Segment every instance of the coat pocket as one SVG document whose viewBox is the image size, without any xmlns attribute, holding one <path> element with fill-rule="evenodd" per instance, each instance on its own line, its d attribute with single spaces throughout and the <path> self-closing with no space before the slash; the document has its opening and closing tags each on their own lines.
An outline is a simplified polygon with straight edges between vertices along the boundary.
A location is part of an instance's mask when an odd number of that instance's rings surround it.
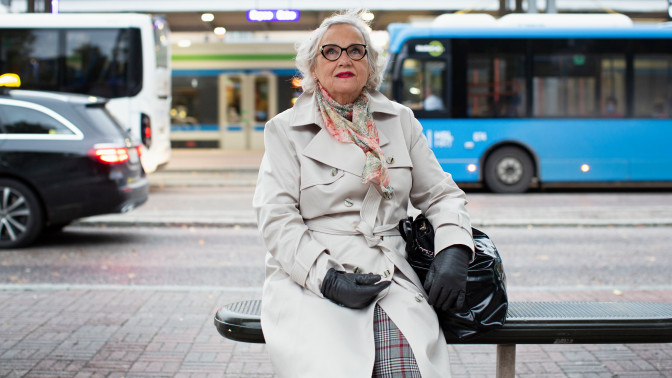
<svg viewBox="0 0 672 378">
<path fill-rule="evenodd" d="M 333 183 L 340 179 L 344 176 L 344 170 L 323 165 L 320 167 L 313 167 L 307 168 L 302 167 L 300 189 L 302 191 L 320 185 L 328 185 Z"/>
</svg>

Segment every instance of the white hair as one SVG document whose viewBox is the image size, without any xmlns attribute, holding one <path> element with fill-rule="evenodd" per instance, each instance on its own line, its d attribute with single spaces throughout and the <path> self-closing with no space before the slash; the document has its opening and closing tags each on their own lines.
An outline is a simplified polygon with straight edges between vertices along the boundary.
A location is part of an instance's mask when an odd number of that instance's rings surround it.
<svg viewBox="0 0 672 378">
<path fill-rule="evenodd" d="M 376 90 L 381 83 L 384 64 L 379 51 L 372 43 L 369 24 L 361 18 L 363 11 L 353 10 L 349 10 L 337 13 L 325 19 L 318 28 L 313 31 L 308 39 L 301 41 L 296 44 L 297 55 L 296 56 L 296 65 L 302 77 L 301 84 L 304 91 L 309 92 L 313 92 L 317 85 L 316 81 L 311 72 L 315 66 L 320 42 L 325 33 L 331 26 L 341 24 L 348 24 L 353 26 L 359 30 L 363 37 L 367 48 L 367 59 L 369 67 L 369 77 L 364 87 L 370 90 Z"/>
</svg>

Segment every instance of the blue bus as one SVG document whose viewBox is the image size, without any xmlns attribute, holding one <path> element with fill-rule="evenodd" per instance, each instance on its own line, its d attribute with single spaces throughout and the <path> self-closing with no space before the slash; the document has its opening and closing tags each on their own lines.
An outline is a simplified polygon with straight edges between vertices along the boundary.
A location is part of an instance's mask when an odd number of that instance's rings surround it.
<svg viewBox="0 0 672 378">
<path fill-rule="evenodd" d="M 393 24 L 389 27 L 389 54 L 382 91 L 391 98 L 412 108 L 423 126 L 430 145 L 445 171 L 451 174 L 456 182 L 483 185 L 495 193 L 521 193 L 530 189 L 559 184 L 606 185 L 666 185 L 672 183 L 672 120 L 672 26 L 647 25 L 604 26 L 582 22 L 583 26 L 508 26 L 496 23 L 484 27 Z"/>
</svg>

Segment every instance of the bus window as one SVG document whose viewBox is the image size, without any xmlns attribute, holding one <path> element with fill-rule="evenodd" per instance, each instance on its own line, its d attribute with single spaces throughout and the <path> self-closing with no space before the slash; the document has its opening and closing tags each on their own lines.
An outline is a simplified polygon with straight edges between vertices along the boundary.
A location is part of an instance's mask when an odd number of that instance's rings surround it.
<svg viewBox="0 0 672 378">
<path fill-rule="evenodd" d="M 533 115 L 537 117 L 622 117 L 625 112 L 625 54 L 610 53 L 610 51 L 622 51 L 626 42 L 617 40 L 580 40 L 576 39 L 550 40 L 541 39 L 533 41 L 533 96 L 534 100 Z"/>
<path fill-rule="evenodd" d="M 141 79 L 137 77 L 130 77 L 131 72 L 139 73 L 142 71 L 135 69 L 130 69 L 129 65 L 140 66 L 142 61 L 132 61 L 130 34 L 128 29 L 108 29 L 104 30 L 70 30 L 66 32 L 66 66 L 64 90 L 70 92 L 83 93 L 113 98 L 128 95 L 132 95 L 140 89 L 137 84 Z"/>
<path fill-rule="evenodd" d="M 524 56 L 520 55 L 478 54 L 469 54 L 467 61 L 467 115 L 471 117 L 508 118 L 524 117 L 526 113 L 525 104 Z"/>
<path fill-rule="evenodd" d="M 4 30 L 0 35 L 0 72 L 9 72 L 16 73 L 21 77 L 22 87 L 40 90 L 59 90 L 59 67 L 58 63 L 59 51 L 59 31 L 49 29 L 43 30 L 29 30 L 15 29 L 13 30 Z"/>
<path fill-rule="evenodd" d="M 586 72 L 589 66 L 593 66 L 595 62 L 592 58 L 581 54 L 538 54 L 533 57 L 534 68 L 533 73 L 533 97 L 535 101 L 533 112 L 534 117 L 562 117 L 593 116 L 597 115 L 596 92 L 597 78 L 594 72 Z"/>
<path fill-rule="evenodd" d="M 452 104 L 454 116 L 458 118 L 511 118 L 527 116 L 526 71 L 526 45 L 524 41 L 512 39 L 489 39 L 474 38 L 470 39 L 453 39 L 452 63 L 453 67 L 452 80 Z"/>
<path fill-rule="evenodd" d="M 407 59 L 403 61 L 402 72 L 402 91 L 401 95 L 402 104 L 406 105 L 412 108 L 417 108 L 421 105 L 422 71 L 422 61 L 415 59 Z"/>
<path fill-rule="evenodd" d="M 445 61 L 433 60 L 405 59 L 403 65 L 402 72 L 402 103 L 415 110 L 434 111 L 444 111 L 446 94 L 445 86 L 446 80 L 446 65 Z"/>
<path fill-rule="evenodd" d="M 392 75 L 394 67 L 395 59 L 391 58 L 389 54 L 386 57 L 385 67 L 382 81 L 380 86 L 378 90 L 387 97 L 391 99 L 393 98 L 392 84 L 394 79 Z"/>
<path fill-rule="evenodd" d="M 607 118 L 623 118 L 626 112 L 625 109 L 626 104 L 625 97 L 625 91 L 626 83 L 625 79 L 626 71 L 626 64 L 625 59 L 617 57 L 605 57 L 601 59 L 601 89 L 600 87 L 601 99 L 602 117 Z"/>
<path fill-rule="evenodd" d="M 445 109 L 444 101 L 445 95 L 445 76 L 446 65 L 444 61 L 426 61 L 424 69 L 423 98 L 423 110 L 430 111 L 444 111 Z"/>
<path fill-rule="evenodd" d="M 155 43 L 156 67 L 167 68 L 169 67 L 170 54 L 169 45 L 168 27 L 164 19 L 157 18 L 156 17 L 153 21 L 154 39 Z"/>
<path fill-rule="evenodd" d="M 645 118 L 670 118 L 672 103 L 672 55 L 637 55 L 634 60 L 634 94 L 633 98 L 634 106 L 634 116 Z"/>
</svg>

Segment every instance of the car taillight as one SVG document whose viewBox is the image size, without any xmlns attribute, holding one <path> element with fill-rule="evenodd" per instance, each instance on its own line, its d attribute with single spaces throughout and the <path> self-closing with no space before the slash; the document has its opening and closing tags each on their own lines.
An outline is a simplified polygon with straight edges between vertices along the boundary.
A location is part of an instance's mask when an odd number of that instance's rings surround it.
<svg viewBox="0 0 672 378">
<path fill-rule="evenodd" d="M 98 161 L 107 164 L 114 164 L 123 163 L 129 160 L 130 158 L 128 149 L 125 147 L 109 147 L 97 148 L 95 147 L 90 150 L 90 155 L 94 157 Z"/>
<path fill-rule="evenodd" d="M 145 146 L 149 148 L 151 144 L 152 133 L 151 128 L 151 124 L 149 116 L 147 114 L 141 113 L 141 138 L 142 142 Z"/>
</svg>

